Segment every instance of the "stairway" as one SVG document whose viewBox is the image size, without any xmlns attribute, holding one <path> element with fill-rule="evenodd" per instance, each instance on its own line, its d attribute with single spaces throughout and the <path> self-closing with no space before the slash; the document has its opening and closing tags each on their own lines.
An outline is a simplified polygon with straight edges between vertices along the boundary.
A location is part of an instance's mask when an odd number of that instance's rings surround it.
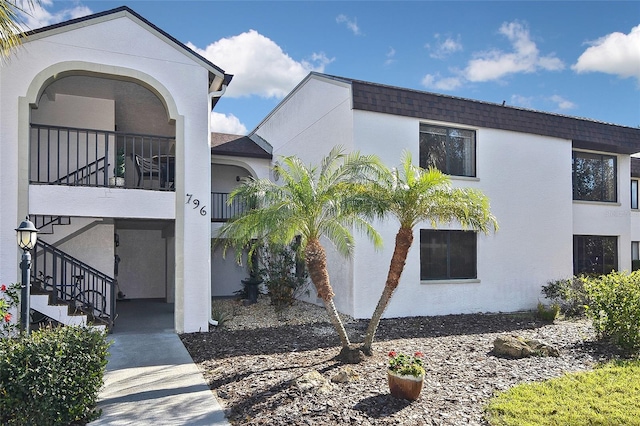
<svg viewBox="0 0 640 426">
<path fill-rule="evenodd" d="M 30 308 L 34 311 L 63 325 L 91 325 L 100 328 L 112 328 L 115 317 L 115 280 L 67 253 L 40 239 L 39 238 L 32 255 Z M 43 234 L 52 234 L 54 225 L 68 225 L 72 222 L 69 217 L 32 216 L 32 220 L 39 225 Z M 63 235 L 70 231 L 62 231 Z"/>
</svg>

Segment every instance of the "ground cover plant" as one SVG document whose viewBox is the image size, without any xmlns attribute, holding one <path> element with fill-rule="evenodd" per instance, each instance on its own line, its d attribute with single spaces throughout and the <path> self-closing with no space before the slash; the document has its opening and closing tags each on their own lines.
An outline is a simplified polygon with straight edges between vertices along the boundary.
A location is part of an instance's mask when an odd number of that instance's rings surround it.
<svg viewBox="0 0 640 426">
<path fill-rule="evenodd" d="M 640 424 L 640 361 L 636 360 L 610 362 L 598 367 L 594 371 L 570 374 L 543 382 L 522 384 L 500 394 L 489 403 L 486 410 L 488 419 L 493 426 L 528 426 L 565 425 L 578 426 L 601 425 L 624 425 L 631 426 Z"/>
</svg>

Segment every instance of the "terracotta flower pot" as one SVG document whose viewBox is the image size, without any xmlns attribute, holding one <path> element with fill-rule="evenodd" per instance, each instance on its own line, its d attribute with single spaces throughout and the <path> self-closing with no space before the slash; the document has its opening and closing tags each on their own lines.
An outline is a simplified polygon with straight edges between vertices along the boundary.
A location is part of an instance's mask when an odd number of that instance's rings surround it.
<svg viewBox="0 0 640 426">
<path fill-rule="evenodd" d="M 424 375 L 417 377 L 410 375 L 400 375 L 388 370 L 388 380 L 390 392 L 394 397 L 405 399 L 413 401 L 417 400 L 420 394 L 423 385 Z"/>
</svg>

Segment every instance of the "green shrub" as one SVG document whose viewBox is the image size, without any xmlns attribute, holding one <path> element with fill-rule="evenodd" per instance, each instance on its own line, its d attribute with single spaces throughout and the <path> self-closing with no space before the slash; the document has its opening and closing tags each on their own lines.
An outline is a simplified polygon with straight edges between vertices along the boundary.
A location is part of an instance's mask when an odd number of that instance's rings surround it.
<svg viewBox="0 0 640 426">
<path fill-rule="evenodd" d="M 625 349 L 636 350 L 640 349 L 640 271 L 635 271 L 630 274 L 615 272 L 598 277 L 583 278 L 584 286 L 590 301 L 586 312 L 593 321 L 594 327 L 600 336 L 613 338 L 616 343 Z"/>
<path fill-rule="evenodd" d="M 4 425 L 67 425 L 73 422 L 94 420 L 101 413 L 95 409 L 98 393 L 103 383 L 103 378 L 107 360 L 107 350 L 109 345 L 106 339 L 106 333 L 82 327 L 50 327 L 33 332 L 29 335 L 16 339 L 0 339 L 0 423 Z"/>
<path fill-rule="evenodd" d="M 556 302 L 548 307 L 543 304 L 540 301 L 537 306 L 537 317 L 544 321 L 553 322 L 557 317 L 560 311 L 560 307 Z"/>
<path fill-rule="evenodd" d="M 584 281 L 579 277 L 574 277 L 567 279 L 562 279 L 550 281 L 546 285 L 542 287 L 542 292 L 546 298 L 555 304 L 559 305 L 561 312 L 567 316 L 574 317 L 584 316 L 585 312 L 585 307 L 588 303 L 588 297 L 584 289 Z"/>
<path fill-rule="evenodd" d="M 276 312 L 279 312 L 292 304 L 296 297 L 306 290 L 306 286 L 308 282 L 308 277 L 304 263 L 300 258 L 295 247 L 270 244 L 260 249 L 260 263 L 261 267 L 259 271 L 260 275 L 267 287 L 269 296 L 272 304 L 275 308 Z"/>
</svg>

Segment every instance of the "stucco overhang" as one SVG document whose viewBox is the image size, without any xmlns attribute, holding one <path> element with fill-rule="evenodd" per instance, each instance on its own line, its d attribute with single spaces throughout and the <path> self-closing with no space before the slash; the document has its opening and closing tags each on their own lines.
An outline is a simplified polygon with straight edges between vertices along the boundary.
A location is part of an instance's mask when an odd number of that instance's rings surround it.
<svg viewBox="0 0 640 426">
<path fill-rule="evenodd" d="M 196 52 L 131 9 L 125 6 L 74 19 L 29 31 L 23 34 L 24 39 L 22 43 L 27 43 L 31 41 L 40 39 L 51 35 L 69 31 L 117 18 L 126 17 L 137 23 L 159 38 L 194 60 L 209 71 L 209 91 L 216 91 L 221 90 L 223 85 L 229 85 L 233 77 L 231 74 L 227 74 L 220 68 Z M 213 107 L 219 98 L 214 98 L 212 107 Z"/>
</svg>

